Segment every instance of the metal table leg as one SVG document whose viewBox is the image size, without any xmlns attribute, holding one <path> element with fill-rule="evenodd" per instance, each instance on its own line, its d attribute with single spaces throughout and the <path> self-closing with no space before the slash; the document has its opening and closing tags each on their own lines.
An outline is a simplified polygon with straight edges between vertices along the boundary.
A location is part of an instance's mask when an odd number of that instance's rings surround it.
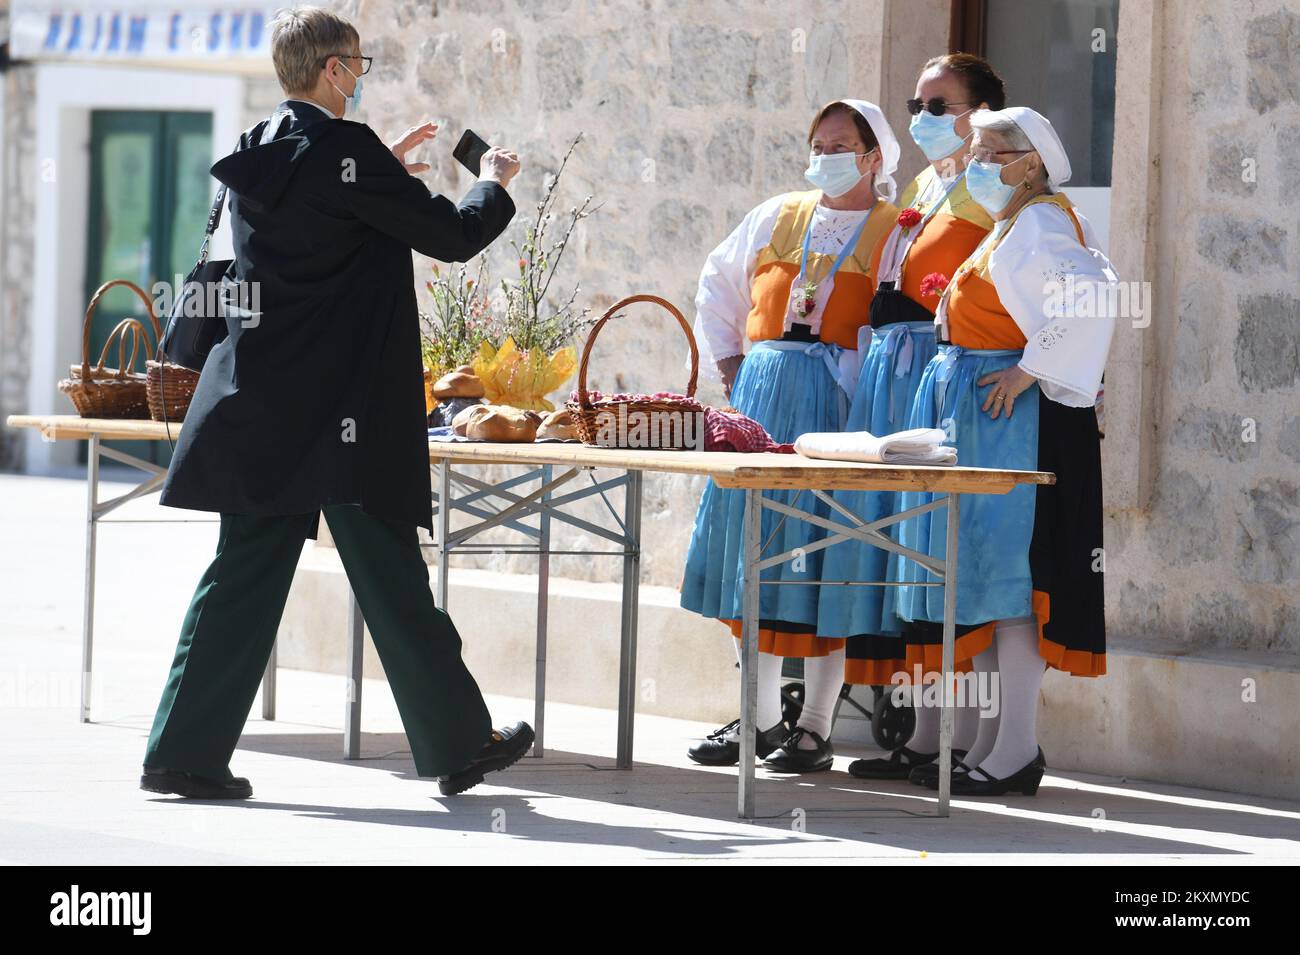
<svg viewBox="0 0 1300 955">
<path fill-rule="evenodd" d="M 353 591 L 349 588 L 349 624 L 347 646 L 348 670 L 348 690 L 344 726 L 344 758 L 350 760 L 360 759 L 360 726 L 363 677 L 364 623 L 360 606 Z"/>
<path fill-rule="evenodd" d="M 944 584 L 944 615 L 941 669 L 942 705 L 940 729 L 938 817 L 948 817 L 951 789 L 951 752 L 955 718 L 953 694 L 953 682 L 955 666 L 955 621 L 957 597 L 957 560 L 960 495 L 950 492 L 946 495 L 947 503 L 947 526 L 943 576 Z"/>
<path fill-rule="evenodd" d="M 84 574 L 83 609 L 83 630 L 80 699 L 80 722 L 90 723 L 94 606 L 97 540 L 97 509 L 99 474 L 100 439 L 98 434 L 92 434 L 88 444 L 87 471 L 86 552 Z"/>
<path fill-rule="evenodd" d="M 448 601 L 448 579 L 449 575 L 448 560 L 450 550 L 449 539 L 451 526 L 450 521 L 452 507 L 451 496 L 450 465 L 446 458 L 439 461 L 439 532 L 437 547 L 439 556 L 438 577 L 438 607 L 446 613 Z"/>
<path fill-rule="evenodd" d="M 272 646 L 262 681 L 262 719 L 270 721 L 275 720 L 276 700 L 276 674 L 278 638 Z"/>
<path fill-rule="evenodd" d="M 549 582 L 550 515 L 546 509 L 551 497 L 550 491 L 544 491 L 541 500 L 543 508 L 539 514 L 539 554 L 535 670 L 535 712 L 534 721 L 535 739 L 530 755 L 539 758 L 544 755 L 544 728 Z M 552 480 L 552 465 L 543 465 L 541 469 L 541 480 L 544 487 Z"/>
<path fill-rule="evenodd" d="M 116 449 L 104 446 L 98 432 L 88 436 L 86 538 L 83 603 L 83 634 L 79 718 L 81 722 L 90 722 L 92 700 L 93 644 L 98 524 L 118 522 L 105 516 L 126 503 L 159 491 L 168 472 L 166 468 Z M 104 457 L 152 475 L 124 493 L 101 502 L 99 496 L 101 471 L 100 464 Z M 180 519 L 158 523 L 217 523 L 217 521 Z"/>
<path fill-rule="evenodd" d="M 626 474 L 624 526 L 626 539 L 624 555 L 620 655 L 619 701 L 616 767 L 627 770 L 632 767 L 633 728 L 635 712 L 637 639 L 639 588 L 641 508 L 642 500 L 642 471 L 629 469 Z"/>
<path fill-rule="evenodd" d="M 761 511 L 760 491 L 752 488 L 745 491 L 742 562 L 743 584 L 742 611 L 741 706 L 738 799 L 738 816 L 744 819 L 753 819 L 755 814 L 755 776 L 758 668 L 759 590 L 759 546 Z"/>
</svg>

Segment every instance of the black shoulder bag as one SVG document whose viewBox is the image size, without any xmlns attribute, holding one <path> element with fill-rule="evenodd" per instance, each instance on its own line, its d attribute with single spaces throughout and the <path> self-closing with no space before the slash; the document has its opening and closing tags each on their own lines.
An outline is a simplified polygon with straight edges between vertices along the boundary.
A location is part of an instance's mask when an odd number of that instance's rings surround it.
<svg viewBox="0 0 1300 955">
<path fill-rule="evenodd" d="M 161 344 L 162 359 L 195 371 L 200 371 L 212 347 L 226 337 L 227 330 L 218 295 L 209 294 L 209 289 L 220 288 L 223 278 L 233 266 L 233 260 L 208 260 L 209 249 L 212 237 L 221 220 L 227 189 L 224 183 L 219 189 L 209 215 L 197 263 L 186 278 L 182 287 L 175 292 L 170 313 Z"/>
<path fill-rule="evenodd" d="M 233 260 L 208 260 L 209 248 L 214 233 L 220 224 L 228 188 L 223 184 L 218 191 L 209 215 L 197 263 L 187 277 L 181 289 L 176 291 L 160 347 L 163 357 L 159 360 L 168 361 L 194 371 L 201 371 L 211 348 L 227 336 L 227 328 L 222 308 L 225 280 L 233 265 Z M 255 126 L 251 138 L 264 144 L 273 138 L 287 114 L 277 113 Z"/>
</svg>

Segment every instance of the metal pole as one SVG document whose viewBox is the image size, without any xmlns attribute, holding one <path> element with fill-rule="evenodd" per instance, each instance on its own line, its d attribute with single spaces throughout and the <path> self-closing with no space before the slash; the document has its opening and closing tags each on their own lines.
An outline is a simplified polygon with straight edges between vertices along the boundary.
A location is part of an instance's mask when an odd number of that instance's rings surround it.
<svg viewBox="0 0 1300 955">
<path fill-rule="evenodd" d="M 955 718 L 952 683 L 955 669 L 955 621 L 957 605 L 959 506 L 960 495 L 950 491 L 946 496 L 948 504 L 944 569 L 944 612 L 941 675 L 942 708 L 940 730 L 939 773 L 939 795 L 938 816 L 948 817 L 951 788 L 951 752 Z"/>
<path fill-rule="evenodd" d="M 539 514 L 539 548 L 535 680 L 535 715 L 534 722 L 535 738 L 531 753 L 533 757 L 541 758 L 544 753 L 544 723 L 548 619 L 550 520 L 549 511 L 550 491 L 545 491 L 541 498 L 542 509 Z M 543 487 L 551 481 L 552 466 L 548 464 L 541 467 L 541 480 Z"/>
<path fill-rule="evenodd" d="M 449 571 L 448 562 L 450 548 L 449 543 L 451 524 L 451 494 L 450 465 L 448 459 L 444 457 L 439 461 L 439 530 L 438 551 L 439 557 L 438 580 L 438 608 L 447 612 Z"/>
<path fill-rule="evenodd" d="M 278 638 L 272 645 L 262 683 L 262 716 L 264 720 L 273 721 L 275 717 L 276 699 L 276 674 Z"/>
<path fill-rule="evenodd" d="M 354 591 L 349 587 L 349 623 L 347 647 L 348 663 L 348 693 L 345 714 L 344 737 L 344 758 L 350 760 L 360 759 L 360 728 L 364 649 L 364 622 L 362 612 Z"/>
<path fill-rule="evenodd" d="M 636 666 L 639 587 L 641 509 L 642 499 L 642 472 L 629 469 L 626 473 L 624 522 L 626 533 L 623 575 L 618 730 L 616 764 L 619 769 L 630 769 L 632 765 L 633 729 L 635 714 Z"/>
<path fill-rule="evenodd" d="M 746 488 L 745 495 L 742 558 L 743 590 L 742 609 L 741 710 L 738 799 L 739 818 L 752 819 L 755 813 L 755 776 L 758 670 L 759 585 L 758 569 L 761 505 L 761 490 Z"/>
<path fill-rule="evenodd" d="M 87 474 L 86 550 L 83 601 L 83 633 L 80 694 L 80 722 L 90 723 L 94 607 L 97 537 L 96 511 L 99 474 L 100 440 L 98 433 L 92 433 L 88 445 Z"/>
</svg>

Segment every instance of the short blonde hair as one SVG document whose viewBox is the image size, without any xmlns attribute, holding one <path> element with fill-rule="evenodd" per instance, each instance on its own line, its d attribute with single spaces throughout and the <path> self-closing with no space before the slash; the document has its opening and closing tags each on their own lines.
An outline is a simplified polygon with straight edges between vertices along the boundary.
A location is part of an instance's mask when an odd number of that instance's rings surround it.
<svg viewBox="0 0 1300 955">
<path fill-rule="evenodd" d="M 286 94 L 301 95 L 310 92 L 314 87 L 321 68 L 328 56 L 348 53 L 355 46 L 359 46 L 359 34 L 349 21 L 325 9 L 310 6 L 281 10 L 272 23 L 271 40 L 272 59 L 279 83 Z"/>
</svg>

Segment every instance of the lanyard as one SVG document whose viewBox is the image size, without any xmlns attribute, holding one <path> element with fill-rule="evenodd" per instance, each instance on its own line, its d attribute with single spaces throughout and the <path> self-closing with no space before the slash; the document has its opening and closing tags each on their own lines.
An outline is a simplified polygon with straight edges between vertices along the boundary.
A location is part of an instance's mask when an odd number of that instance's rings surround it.
<svg viewBox="0 0 1300 955">
<path fill-rule="evenodd" d="M 874 209 L 868 211 L 845 244 L 829 271 L 822 281 L 828 281 L 833 277 L 843 262 L 854 250 Z M 798 282 L 800 288 L 804 285 L 806 269 L 806 264 L 814 221 L 814 217 L 810 216 L 809 222 L 804 236 Z"/>
</svg>

